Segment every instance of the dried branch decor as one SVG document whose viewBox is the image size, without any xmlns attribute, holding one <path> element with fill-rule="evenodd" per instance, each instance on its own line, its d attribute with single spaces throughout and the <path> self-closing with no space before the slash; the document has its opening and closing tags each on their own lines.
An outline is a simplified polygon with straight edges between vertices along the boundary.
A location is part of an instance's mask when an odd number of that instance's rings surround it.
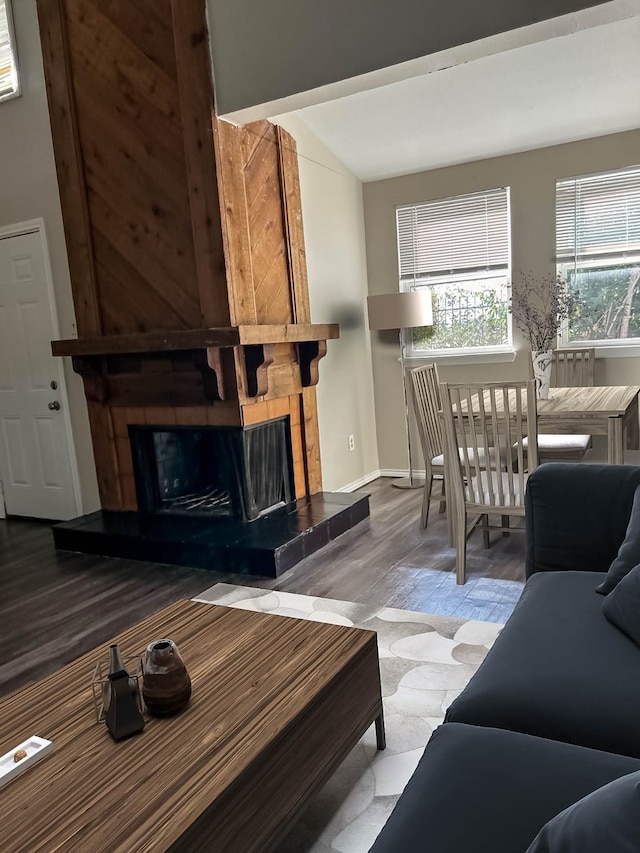
<svg viewBox="0 0 640 853">
<path fill-rule="evenodd" d="M 540 277 L 518 270 L 521 281 L 516 297 L 511 298 L 509 309 L 515 323 L 528 341 L 532 351 L 548 351 L 556 346 L 560 326 L 567 320 L 572 318 L 580 304 L 579 293 L 569 287 L 565 279 L 557 275 L 551 275 Z"/>
</svg>

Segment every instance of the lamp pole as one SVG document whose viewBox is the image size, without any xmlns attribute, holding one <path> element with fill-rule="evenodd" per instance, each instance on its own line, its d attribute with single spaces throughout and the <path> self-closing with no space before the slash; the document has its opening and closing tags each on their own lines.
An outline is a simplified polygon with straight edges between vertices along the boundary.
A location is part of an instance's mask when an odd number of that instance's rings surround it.
<svg viewBox="0 0 640 853">
<path fill-rule="evenodd" d="M 425 484 L 422 482 L 414 482 L 411 432 L 410 428 L 409 397 L 407 387 L 404 334 L 401 328 L 399 334 L 400 351 L 401 355 L 400 359 L 402 374 L 403 399 L 404 409 L 406 438 L 408 451 L 409 477 L 393 481 L 392 485 L 397 488 L 412 489 L 420 488 Z"/>
<path fill-rule="evenodd" d="M 405 426 L 409 463 L 409 477 L 394 481 L 392 485 L 401 488 L 421 488 L 423 484 L 414 480 L 409 408 L 409 395 L 407 387 L 405 347 L 403 331 L 410 328 L 433 325 L 433 316 L 431 296 L 428 290 L 399 291 L 388 294 L 371 295 L 367 297 L 369 325 L 370 330 L 399 330 L 400 357 L 402 380 Z"/>
</svg>

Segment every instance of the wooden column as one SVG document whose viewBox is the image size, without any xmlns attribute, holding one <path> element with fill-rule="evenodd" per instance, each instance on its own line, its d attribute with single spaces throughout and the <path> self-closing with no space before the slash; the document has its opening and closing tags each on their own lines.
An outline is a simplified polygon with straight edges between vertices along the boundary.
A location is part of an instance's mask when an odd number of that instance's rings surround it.
<svg viewBox="0 0 640 853">
<path fill-rule="evenodd" d="M 131 3 L 96 0 L 37 0 L 51 123 L 79 338 L 55 344 L 54 355 L 72 355 L 84 380 L 103 509 L 135 509 L 132 469 L 125 423 L 181 423 L 181 412 L 205 425 L 247 425 L 283 415 L 290 417 L 297 496 L 319 491 L 321 483 L 315 385 L 327 338 L 337 337 L 337 327 L 311 324 L 296 147 L 291 135 L 265 120 L 240 128 L 215 118 L 205 0 L 137 0 Z"/>
</svg>

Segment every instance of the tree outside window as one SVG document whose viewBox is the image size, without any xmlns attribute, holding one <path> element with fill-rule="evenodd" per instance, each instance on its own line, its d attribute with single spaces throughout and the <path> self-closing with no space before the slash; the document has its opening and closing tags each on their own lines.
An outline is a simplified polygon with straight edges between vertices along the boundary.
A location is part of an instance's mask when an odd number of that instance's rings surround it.
<svg viewBox="0 0 640 853">
<path fill-rule="evenodd" d="M 609 346 L 640 342 L 640 166 L 627 169 L 561 180 L 556 185 L 557 264 L 559 273 L 579 295 L 579 309 L 563 332 L 563 343 L 605 343 Z"/>
</svg>

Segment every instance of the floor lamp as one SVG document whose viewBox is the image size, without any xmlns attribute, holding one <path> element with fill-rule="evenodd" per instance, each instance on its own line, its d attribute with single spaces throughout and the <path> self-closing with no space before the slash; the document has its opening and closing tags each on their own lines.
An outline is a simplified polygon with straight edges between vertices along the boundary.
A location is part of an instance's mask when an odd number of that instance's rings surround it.
<svg viewBox="0 0 640 853">
<path fill-rule="evenodd" d="M 415 481 L 413 468 L 406 371 L 405 348 L 403 330 L 413 328 L 433 325 L 432 296 L 430 289 L 419 291 L 397 292 L 391 294 L 368 296 L 368 307 L 369 329 L 374 330 L 383 330 L 398 329 L 399 333 L 406 435 L 409 463 L 409 478 L 394 481 L 393 485 L 400 488 L 420 488 L 424 483 Z"/>
</svg>

